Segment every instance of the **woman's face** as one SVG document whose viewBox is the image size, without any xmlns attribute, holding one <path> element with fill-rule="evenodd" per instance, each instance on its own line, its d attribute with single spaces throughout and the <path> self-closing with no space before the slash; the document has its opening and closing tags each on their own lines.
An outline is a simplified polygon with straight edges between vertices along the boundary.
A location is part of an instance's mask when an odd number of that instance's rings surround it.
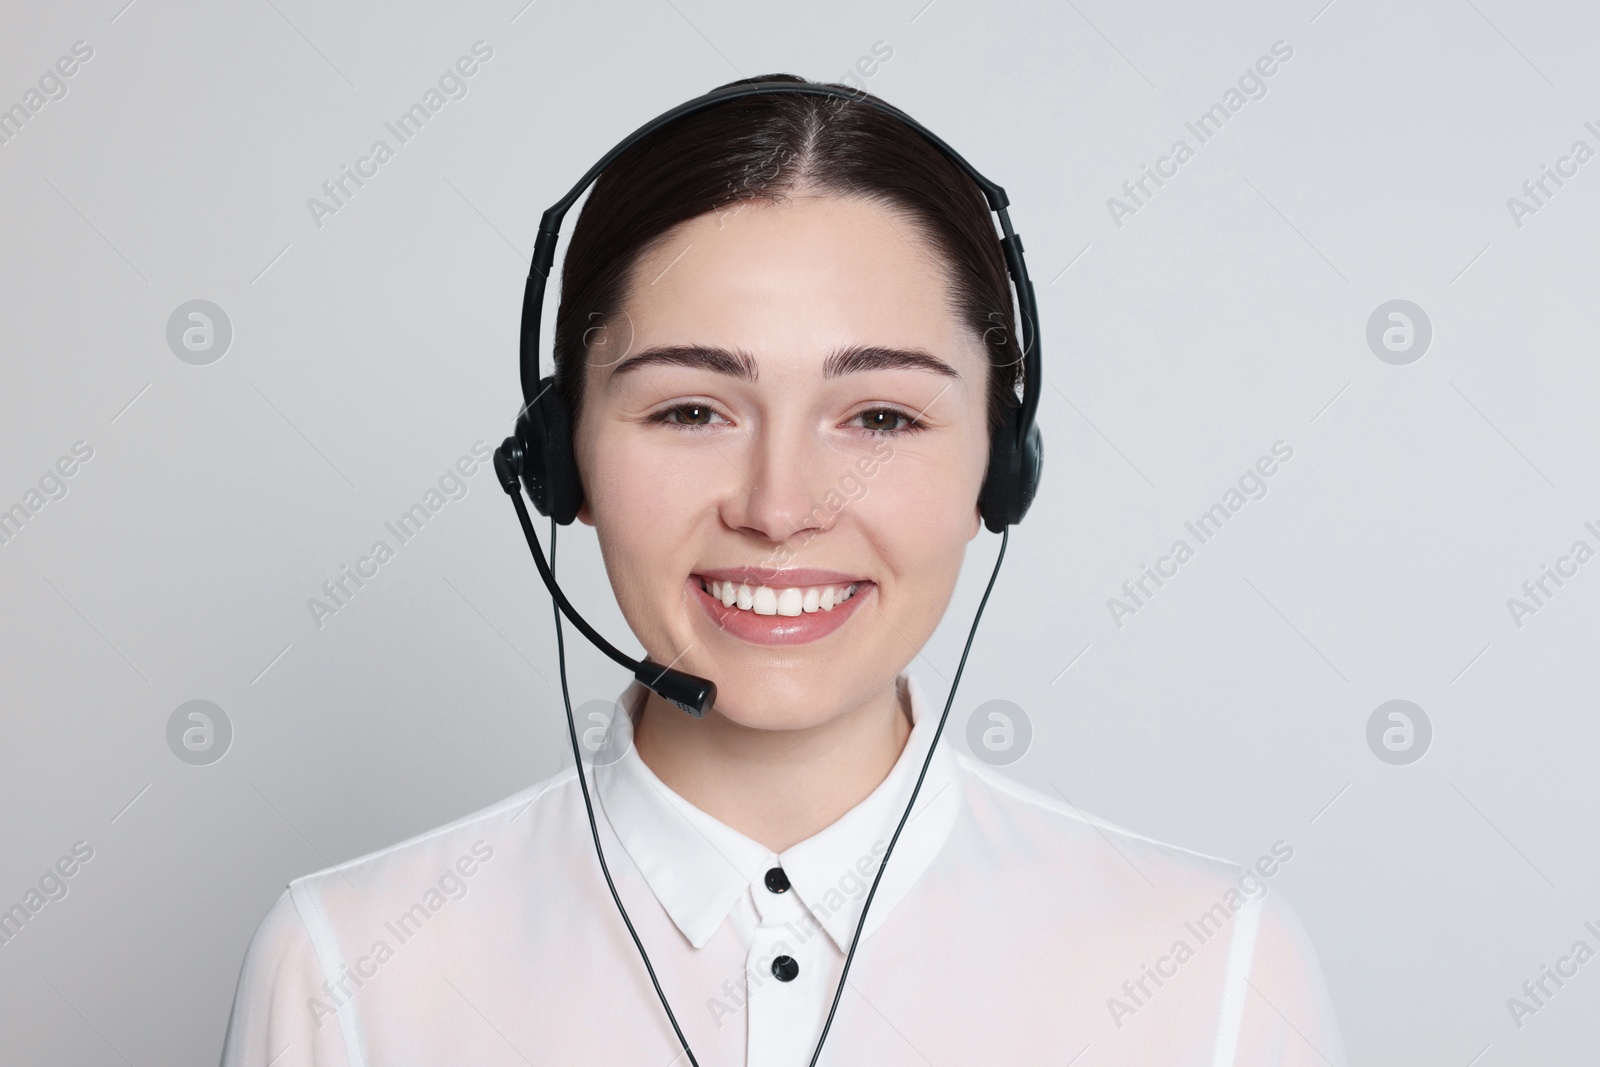
<svg viewBox="0 0 1600 1067">
<path fill-rule="evenodd" d="M 637 261 L 623 310 L 605 330 L 591 330 L 585 394 L 575 441 L 587 498 L 579 518 L 594 526 L 622 613 L 652 659 L 716 681 L 716 713 L 751 728 L 796 729 L 822 724 L 880 694 L 924 645 L 947 607 L 966 548 L 980 526 L 977 500 L 987 459 L 985 349 L 948 308 L 943 263 L 905 219 L 863 199 L 800 194 L 780 204 L 750 202 L 681 223 Z"/>
</svg>

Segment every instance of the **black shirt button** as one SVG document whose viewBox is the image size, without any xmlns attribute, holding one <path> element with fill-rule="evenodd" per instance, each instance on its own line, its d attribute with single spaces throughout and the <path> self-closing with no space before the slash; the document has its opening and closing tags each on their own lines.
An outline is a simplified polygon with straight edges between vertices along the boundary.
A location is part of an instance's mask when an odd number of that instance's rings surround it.
<svg viewBox="0 0 1600 1067">
<path fill-rule="evenodd" d="M 773 867 L 766 872 L 764 880 L 767 888 L 771 893 L 780 894 L 786 892 L 791 888 L 791 884 L 786 874 L 781 867 Z"/>
<path fill-rule="evenodd" d="M 799 967 L 797 961 L 786 955 L 780 955 L 774 959 L 771 968 L 773 975 L 782 982 L 792 981 L 798 975 Z"/>
</svg>

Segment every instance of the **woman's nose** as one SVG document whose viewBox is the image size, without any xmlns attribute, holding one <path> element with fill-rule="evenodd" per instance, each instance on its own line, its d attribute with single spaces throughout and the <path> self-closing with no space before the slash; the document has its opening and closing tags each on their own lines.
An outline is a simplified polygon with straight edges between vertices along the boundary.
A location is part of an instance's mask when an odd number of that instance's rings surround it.
<svg viewBox="0 0 1600 1067">
<path fill-rule="evenodd" d="M 768 432 L 755 435 L 741 455 L 729 456 L 742 477 L 723 509 L 723 521 L 731 527 L 756 533 L 773 544 L 782 544 L 804 531 L 826 529 L 830 513 L 822 504 L 833 463 L 831 452 L 811 436 L 800 432 Z"/>
</svg>

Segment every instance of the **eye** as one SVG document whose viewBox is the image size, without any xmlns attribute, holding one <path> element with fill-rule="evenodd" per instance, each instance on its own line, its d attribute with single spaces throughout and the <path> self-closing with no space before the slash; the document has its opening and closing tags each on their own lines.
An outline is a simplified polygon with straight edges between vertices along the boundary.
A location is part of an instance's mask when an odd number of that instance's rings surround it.
<svg viewBox="0 0 1600 1067">
<path fill-rule="evenodd" d="M 859 424 L 870 434 L 889 436 L 917 431 L 923 428 L 922 424 L 914 417 L 894 408 L 880 407 L 864 411 L 855 416 L 853 421 L 859 420 Z"/>
<path fill-rule="evenodd" d="M 697 402 L 686 402 L 672 406 L 654 414 L 647 420 L 653 423 L 662 423 L 689 429 L 696 429 L 708 427 L 721 417 L 710 405 Z"/>
</svg>

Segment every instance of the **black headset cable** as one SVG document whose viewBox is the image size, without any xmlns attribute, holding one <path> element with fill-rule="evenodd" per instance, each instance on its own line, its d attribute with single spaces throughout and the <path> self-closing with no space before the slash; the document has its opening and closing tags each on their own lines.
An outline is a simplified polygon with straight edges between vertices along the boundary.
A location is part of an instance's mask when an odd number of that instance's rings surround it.
<svg viewBox="0 0 1600 1067">
<path fill-rule="evenodd" d="M 553 603 L 558 652 L 558 664 L 571 746 L 596 854 L 610 894 L 644 965 L 657 996 L 691 1067 L 700 1067 L 662 989 L 654 968 L 617 891 L 604 856 L 578 742 L 570 699 L 565 661 L 562 613 L 559 606 Z M 556 552 L 556 521 L 551 520 L 550 566 L 553 574 Z M 511 496 L 520 516 L 527 523 L 526 511 L 518 493 Z M 527 532 L 531 535 L 531 524 L 527 524 Z"/>
<path fill-rule="evenodd" d="M 809 1064 L 816 1067 L 840 1001 L 854 956 L 864 928 L 868 912 L 895 846 L 908 821 L 930 765 L 950 711 L 978 626 L 999 573 L 1008 542 L 1009 527 L 1002 527 L 1000 547 L 993 570 L 974 618 L 942 713 L 907 806 L 891 838 L 863 906 L 845 960 L 837 988 L 815 1050 Z"/>
<path fill-rule="evenodd" d="M 949 693 L 910 798 L 890 840 L 866 898 L 846 955 L 838 984 L 809 1066 L 816 1067 L 834 1020 L 863 931 L 870 908 L 895 847 L 911 815 L 945 727 L 979 625 L 1003 563 L 1009 539 L 1009 527 L 1004 527 L 994 567 L 971 625 Z M 655 992 L 691 1067 L 700 1067 L 669 1004 L 647 952 L 618 894 L 601 846 L 571 706 L 564 651 L 563 605 L 552 601 L 557 640 L 558 666 L 571 746 L 595 851 L 610 895 L 641 958 Z M 552 585 L 554 578 L 557 524 L 551 520 L 551 547 L 547 565 L 519 492 L 509 493 L 540 570 L 548 567 Z M 606 651 L 612 647 L 585 630 Z"/>
</svg>

